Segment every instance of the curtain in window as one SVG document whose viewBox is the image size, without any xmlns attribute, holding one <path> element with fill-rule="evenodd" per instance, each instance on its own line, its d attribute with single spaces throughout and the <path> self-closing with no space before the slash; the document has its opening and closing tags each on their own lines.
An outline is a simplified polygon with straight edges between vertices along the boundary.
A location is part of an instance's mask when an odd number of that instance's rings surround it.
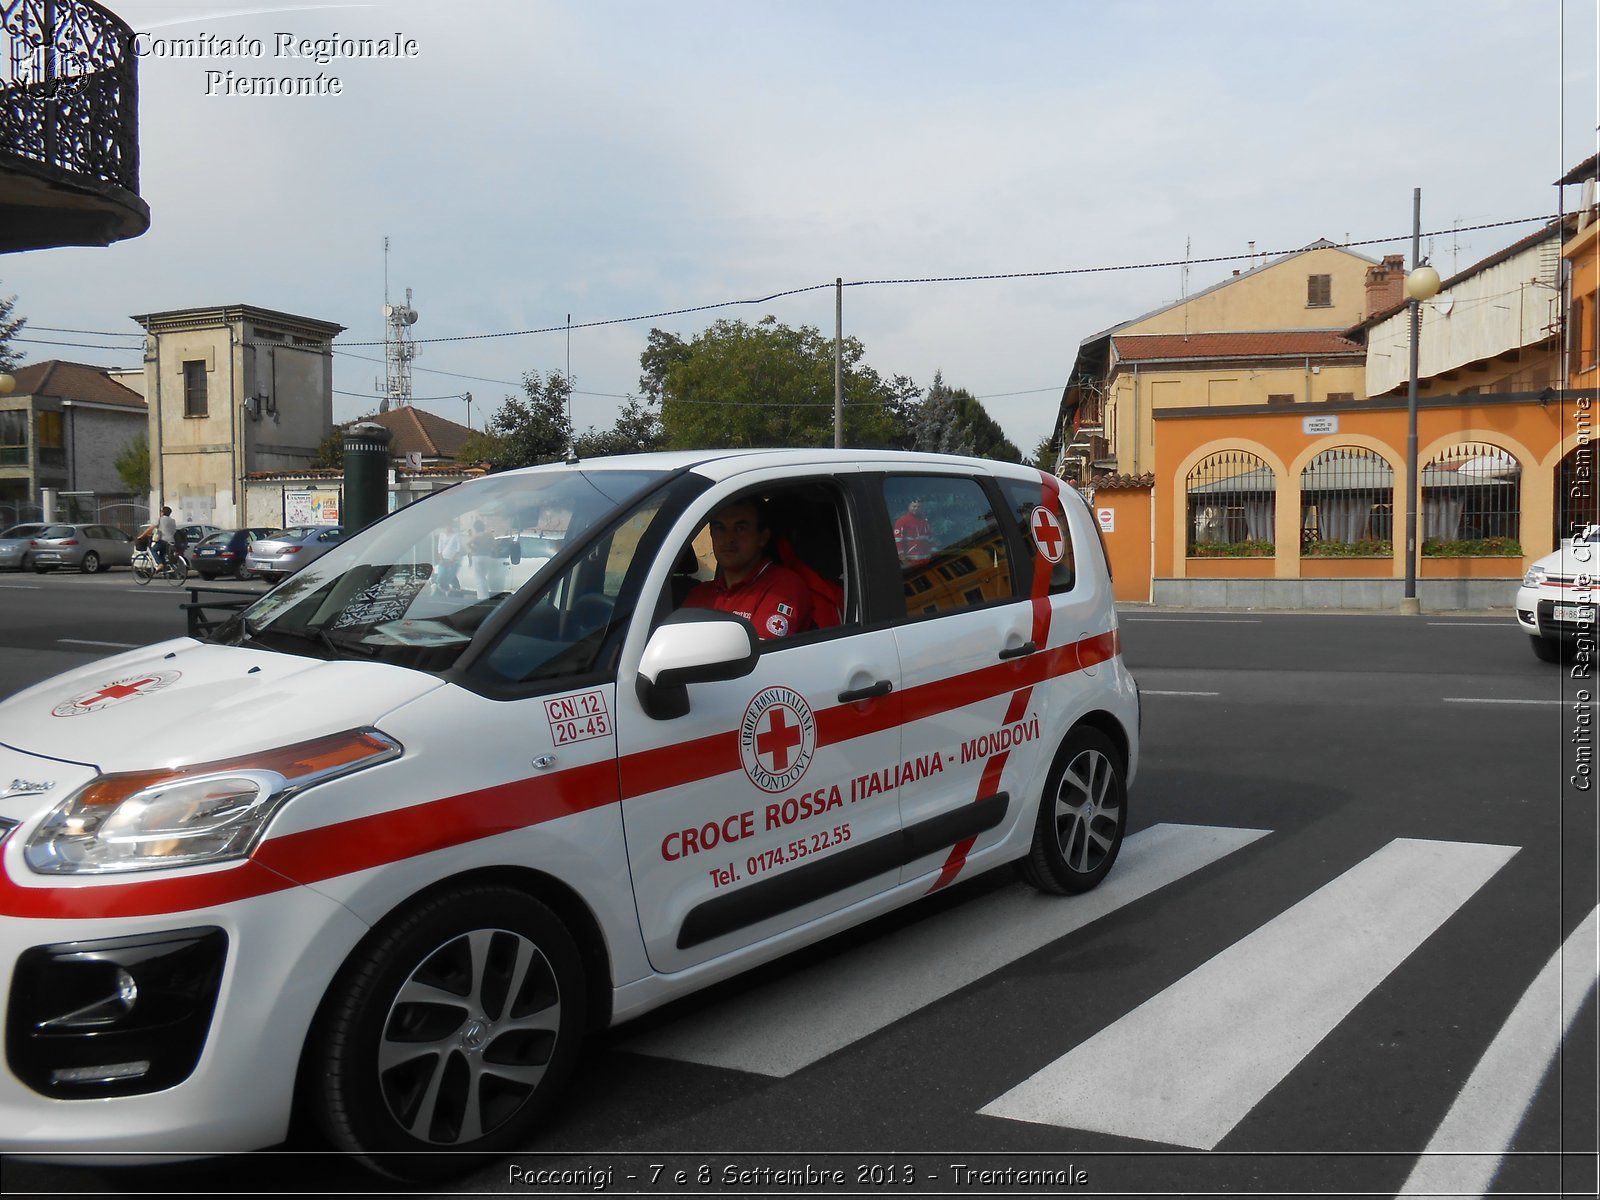
<svg viewBox="0 0 1600 1200">
<path fill-rule="evenodd" d="M 1275 499 L 1269 498 L 1261 500 L 1245 500 L 1244 507 L 1247 530 L 1247 536 L 1250 540 L 1271 541 L 1275 539 Z"/>
<path fill-rule="evenodd" d="M 1370 497 L 1343 495 L 1319 497 L 1318 504 L 1321 537 L 1325 541 L 1347 543 L 1361 541 L 1375 502 Z"/>
<path fill-rule="evenodd" d="M 1458 535 L 1465 501 L 1460 495 L 1444 494 L 1425 494 L 1423 509 L 1424 521 L 1424 538 L 1455 539 Z"/>
</svg>

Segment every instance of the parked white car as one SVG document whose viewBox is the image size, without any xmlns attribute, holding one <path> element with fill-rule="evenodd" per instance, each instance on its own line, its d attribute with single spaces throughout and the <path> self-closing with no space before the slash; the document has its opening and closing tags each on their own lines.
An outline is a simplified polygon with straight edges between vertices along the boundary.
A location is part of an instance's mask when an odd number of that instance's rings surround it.
<svg viewBox="0 0 1600 1200">
<path fill-rule="evenodd" d="M 1600 601 L 1600 525 L 1589 525 L 1575 538 L 1564 538 L 1556 551 L 1539 559 L 1527 571 L 1516 595 L 1515 607 L 1518 623 L 1530 636 L 1534 654 L 1543 661 L 1556 662 L 1560 657 L 1562 643 L 1585 637 L 1592 643 L 1597 635 L 1596 608 Z"/>
<path fill-rule="evenodd" d="M 455 1159 L 395 1151 L 511 1151 L 528 1143 L 573 1070 L 585 1031 L 618 1022 L 1003 863 L 1049 893 L 1081 892 L 1101 882 L 1119 854 L 1139 755 L 1139 692 L 1123 662 L 1105 555 L 1088 505 L 1051 475 L 991 461 L 886 452 L 728 451 L 637 456 L 495 474 L 440 492 L 353 535 L 223 624 L 208 643 L 183 637 L 83 666 L 0 703 L 0 979 L 7 1024 L 0 1121 L 7 1150 L 56 1155 L 224 1152 L 280 1142 L 297 1103 L 334 1146 L 411 1175 Z M 562 527 L 565 537 L 520 585 L 483 596 L 438 583 L 433 556 L 445 530 Z M 692 547 L 707 530 L 760 544 L 744 582 L 710 577 Z M 918 498 L 927 528 L 917 557 L 902 564 L 891 525 Z M 755 609 L 740 596 L 750 580 L 772 589 Z"/>
</svg>

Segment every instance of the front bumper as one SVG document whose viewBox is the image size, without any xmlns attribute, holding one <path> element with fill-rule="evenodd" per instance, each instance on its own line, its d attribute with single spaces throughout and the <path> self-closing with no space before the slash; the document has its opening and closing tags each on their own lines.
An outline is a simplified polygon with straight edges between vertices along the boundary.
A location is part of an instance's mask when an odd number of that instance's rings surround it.
<svg viewBox="0 0 1600 1200">
<path fill-rule="evenodd" d="M 1519 626 L 1531 636 L 1568 641 L 1595 636 L 1600 615 L 1600 589 L 1587 589 L 1581 592 L 1570 588 L 1560 589 L 1541 586 L 1519 588 L 1515 602 L 1515 612 Z"/>
<path fill-rule="evenodd" d="M 40 888 L 21 862 L 20 844 L 9 844 L 4 855 L 5 878 L 0 881 L 0 995 L 7 1035 L 5 1069 L 0 1072 L 0 1149 L 58 1160 L 153 1153 L 193 1156 L 273 1145 L 287 1134 L 300 1051 L 322 997 L 337 968 L 368 928 L 346 909 L 312 890 L 295 886 L 213 907 L 118 917 L 118 907 L 165 907 L 155 895 L 204 894 L 208 875 L 264 869 L 245 862 L 208 873 L 162 872 Z M 97 1002 L 113 1016 L 144 1015 L 146 1031 L 96 1048 L 61 1024 L 60 1017 L 92 1022 Z M 166 955 L 165 975 L 133 965 L 134 986 L 117 986 L 116 961 Z M 54 911 L 94 915 L 39 917 L 25 914 Z M 52 1033 L 64 1040 L 39 1052 Z"/>
</svg>

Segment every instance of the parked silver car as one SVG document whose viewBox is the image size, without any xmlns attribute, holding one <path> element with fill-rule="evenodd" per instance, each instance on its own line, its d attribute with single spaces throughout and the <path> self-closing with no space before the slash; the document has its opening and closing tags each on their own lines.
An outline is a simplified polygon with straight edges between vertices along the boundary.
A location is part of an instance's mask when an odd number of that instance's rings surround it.
<svg viewBox="0 0 1600 1200">
<path fill-rule="evenodd" d="M 87 574 L 105 570 L 115 565 L 130 566 L 134 549 L 134 540 L 130 535 L 110 526 L 99 524 L 53 524 L 47 526 L 29 540 L 29 554 L 33 570 L 38 573 L 47 573 L 63 566 L 75 567 Z"/>
<path fill-rule="evenodd" d="M 341 526 L 296 526 L 278 530 L 260 540 L 251 543 L 245 562 L 246 571 L 272 582 L 280 581 L 339 544 L 345 532 Z"/>
<path fill-rule="evenodd" d="M 30 554 L 30 540 L 47 526 L 43 523 L 34 522 L 15 525 L 0 533 L 0 569 L 24 570 L 31 565 Z"/>
</svg>

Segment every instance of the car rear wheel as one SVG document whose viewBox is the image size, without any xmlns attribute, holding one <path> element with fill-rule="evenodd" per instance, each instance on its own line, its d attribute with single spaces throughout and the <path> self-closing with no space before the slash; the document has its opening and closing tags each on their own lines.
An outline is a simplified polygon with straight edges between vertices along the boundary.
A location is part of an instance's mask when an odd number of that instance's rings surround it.
<svg viewBox="0 0 1600 1200">
<path fill-rule="evenodd" d="M 1560 657 L 1560 644 L 1557 639 L 1545 637 L 1535 634 L 1530 636 L 1533 652 L 1537 659 L 1546 662 L 1558 662 Z"/>
<path fill-rule="evenodd" d="M 312 1114 L 338 1149 L 357 1153 L 378 1169 L 397 1176 L 438 1177 L 476 1165 L 468 1158 L 414 1153 L 420 1151 L 501 1153 L 525 1141 L 569 1078 L 578 1054 L 587 1006 L 587 983 L 575 941 L 558 917 L 540 902 L 512 887 L 486 884 L 454 890 L 423 900 L 382 927 L 351 958 L 330 989 L 307 1059 Z"/>
<path fill-rule="evenodd" d="M 1105 733 L 1082 725 L 1069 733 L 1057 754 L 1041 798 L 1031 850 L 1019 866 L 1024 879 L 1038 890 L 1059 894 L 1084 892 L 1096 886 L 1108 873 L 1120 850 L 1127 822 L 1125 770 L 1120 752 Z"/>
<path fill-rule="evenodd" d="M 85 574 L 98 573 L 101 565 L 99 555 L 93 551 L 87 551 L 80 564 L 80 570 Z"/>
</svg>

